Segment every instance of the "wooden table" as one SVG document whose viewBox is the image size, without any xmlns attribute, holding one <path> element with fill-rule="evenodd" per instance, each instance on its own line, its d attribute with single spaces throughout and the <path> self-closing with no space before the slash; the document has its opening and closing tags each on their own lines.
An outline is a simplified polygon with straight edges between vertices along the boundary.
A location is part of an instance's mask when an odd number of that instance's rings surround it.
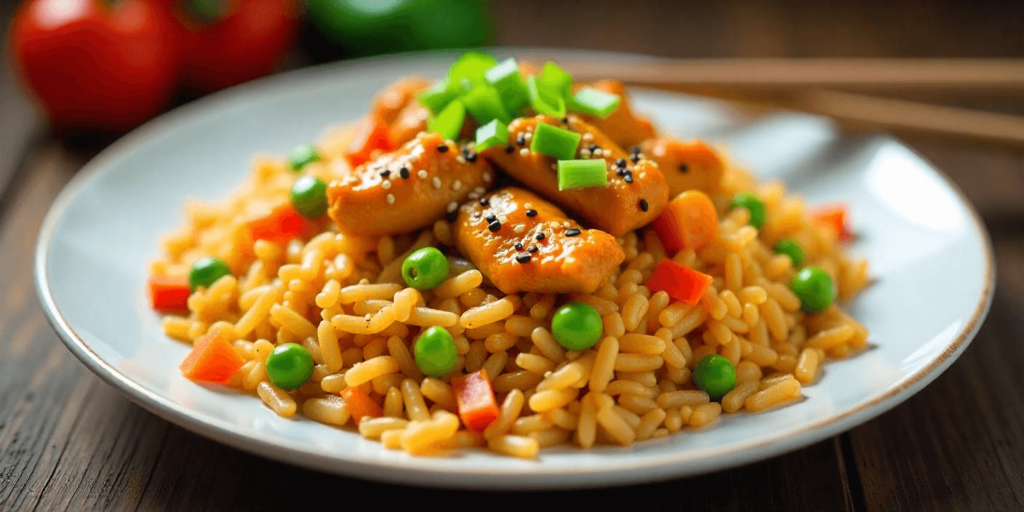
<svg viewBox="0 0 1024 512">
<path fill-rule="evenodd" d="M 42 217 L 61 188 L 102 144 L 57 141 L 14 88 L 8 68 L 0 68 L 0 464 L 0 509 L 237 509 L 281 510 L 316 504 L 323 493 L 339 496 L 360 492 L 382 497 L 381 503 L 409 506 L 450 502 L 471 507 L 475 500 L 496 505 L 509 497 L 488 494 L 409 488 L 347 479 L 288 466 L 220 445 L 169 423 L 141 409 L 89 372 L 63 347 L 47 323 L 37 301 L 32 275 L 33 250 Z M 979 210 L 990 231 L 997 256 L 998 286 L 990 315 L 976 339 L 957 362 L 930 386 L 892 411 L 849 432 L 787 455 L 710 475 L 639 486 L 574 492 L 517 493 L 512 504 L 553 503 L 570 510 L 598 510 L 610 500 L 627 497 L 641 510 L 684 509 L 747 510 L 842 510 L 925 509 L 1024 510 L 1024 389 L 1020 377 L 1024 359 L 1024 148 L 967 146 L 912 139 L 909 145 L 954 177 Z M 675 26 L 620 3 L 598 3 L 609 12 L 592 20 L 625 20 L 621 40 L 552 38 L 545 23 L 522 13 L 538 6 L 499 6 L 499 41 L 509 43 L 572 44 L 676 55 L 689 55 L 688 42 L 702 45 L 701 55 L 827 55 L 858 52 L 857 40 L 871 48 L 870 36 L 849 39 L 837 46 L 820 45 L 827 26 L 806 27 L 788 18 L 789 11 L 761 6 L 748 13 L 735 2 L 676 14 L 689 30 L 670 40 Z M 865 18 L 861 11 L 819 9 L 806 16 L 842 27 L 851 12 Z M 1022 43 L 988 34 L 983 42 L 1020 57 Z M 1012 29 L 1020 39 L 1022 20 L 991 19 L 994 26 Z M 902 31 L 897 19 L 871 29 L 892 35 Z M 915 15 L 902 14 L 910 33 L 919 33 Z M 1020 98 L 995 107 L 1020 114 Z M 728 27 L 726 34 L 758 33 L 735 41 L 714 28 Z M 963 13 L 947 5 L 940 14 L 955 19 Z M 566 16 L 572 11 L 557 4 L 555 10 Z M 692 23 L 693 16 L 703 16 L 707 24 Z M 341 497 L 337 507 L 355 504 Z M 11 8 L 1 5 L 0 21 Z M 954 48 L 943 39 L 940 48 Z"/>
</svg>

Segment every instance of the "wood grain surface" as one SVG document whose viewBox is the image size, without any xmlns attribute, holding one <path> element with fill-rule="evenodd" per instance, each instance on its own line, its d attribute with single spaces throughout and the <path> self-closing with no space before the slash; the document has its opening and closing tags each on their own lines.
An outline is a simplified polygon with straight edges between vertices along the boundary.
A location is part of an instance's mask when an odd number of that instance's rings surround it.
<svg viewBox="0 0 1024 512">
<path fill-rule="evenodd" d="M 932 384 L 897 408 L 847 433 L 790 454 L 710 475 L 637 486 L 578 491 L 502 494 L 411 488 L 339 477 L 289 466 L 223 446 L 166 422 L 136 406 L 85 369 L 58 341 L 39 307 L 32 278 L 33 249 L 42 219 L 57 192 L 97 150 L 55 139 L 18 94 L 6 65 L 0 72 L 0 510 L 164 510 L 290 510 L 319 503 L 324 492 L 339 496 L 362 493 L 380 497 L 397 509 L 442 504 L 502 509 L 536 503 L 536 507 L 600 511 L 616 500 L 629 499 L 633 510 L 1024 510 L 1024 388 L 1020 377 L 1024 356 L 1024 148 L 998 148 L 909 139 L 910 146 L 950 174 L 976 206 L 990 229 L 997 259 L 998 285 L 990 316 L 964 355 Z M 498 39 L 502 43 L 618 49 L 676 56 L 968 56 L 1024 56 L 1024 14 L 994 3 L 974 3 L 974 11 L 954 2 L 909 2 L 888 11 L 877 2 L 825 6 L 820 3 L 765 5 L 742 2 L 661 5 L 661 15 L 635 2 L 566 3 L 550 1 L 498 3 Z M 585 29 L 558 33 L 549 18 L 571 16 L 580 24 L 602 27 L 598 36 Z M 1019 112 L 1019 102 L 999 103 L 993 110 Z M 342 498 L 333 505 L 342 510 L 356 503 Z M 543 5 L 548 16 L 530 14 Z"/>
</svg>

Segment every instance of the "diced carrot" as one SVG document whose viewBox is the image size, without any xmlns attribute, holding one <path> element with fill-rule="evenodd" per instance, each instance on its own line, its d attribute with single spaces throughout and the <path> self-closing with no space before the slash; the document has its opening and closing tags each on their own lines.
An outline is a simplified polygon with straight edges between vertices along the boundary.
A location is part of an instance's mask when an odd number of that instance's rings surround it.
<svg viewBox="0 0 1024 512">
<path fill-rule="evenodd" d="M 714 205 L 708 196 L 702 192 L 695 190 L 690 190 L 680 194 L 670 201 L 663 213 L 654 221 L 653 226 L 667 252 L 671 255 L 683 249 L 698 249 L 708 245 L 718 234 L 718 218 Z"/>
<path fill-rule="evenodd" d="M 375 418 L 383 415 L 383 411 L 380 405 L 375 402 L 362 388 L 356 386 L 343 389 L 340 394 L 347 406 L 350 414 L 357 427 L 363 417 L 368 417 Z"/>
<path fill-rule="evenodd" d="M 848 210 L 845 204 L 839 203 L 834 203 L 818 207 L 812 210 L 810 214 L 813 223 L 825 226 L 833 230 L 839 240 L 844 241 L 849 241 L 852 237 L 852 233 L 848 221 Z"/>
<path fill-rule="evenodd" d="M 663 290 L 673 299 L 682 301 L 695 306 L 714 279 L 711 276 L 680 265 L 670 260 L 663 260 L 655 270 L 648 282 L 647 286 L 652 294 Z"/>
<path fill-rule="evenodd" d="M 482 369 L 476 372 L 463 376 L 452 378 L 451 383 L 456 394 L 459 415 L 464 425 L 470 430 L 476 432 L 481 432 L 498 417 L 499 411 L 489 376 L 486 369 Z"/>
<path fill-rule="evenodd" d="M 369 115 L 358 124 L 353 131 L 349 146 L 345 152 L 345 156 L 353 168 L 360 165 L 371 159 L 376 151 L 386 151 L 390 149 L 388 134 L 388 126 L 385 120 L 379 115 Z"/>
<path fill-rule="evenodd" d="M 193 349 L 181 364 L 179 368 L 185 376 L 191 380 L 223 384 L 229 380 L 232 374 L 242 367 L 245 361 L 234 348 L 217 330 L 196 340 Z"/>
<path fill-rule="evenodd" d="M 247 225 L 253 240 L 266 240 L 272 242 L 282 242 L 308 235 L 315 229 L 315 223 L 298 214 L 290 204 L 282 204 L 272 210 L 269 214 L 249 221 Z"/>
<path fill-rule="evenodd" d="M 189 310 L 187 304 L 190 291 L 187 276 L 161 276 L 155 275 L 149 277 L 148 284 L 149 295 L 152 309 L 162 312 L 185 312 Z"/>
</svg>

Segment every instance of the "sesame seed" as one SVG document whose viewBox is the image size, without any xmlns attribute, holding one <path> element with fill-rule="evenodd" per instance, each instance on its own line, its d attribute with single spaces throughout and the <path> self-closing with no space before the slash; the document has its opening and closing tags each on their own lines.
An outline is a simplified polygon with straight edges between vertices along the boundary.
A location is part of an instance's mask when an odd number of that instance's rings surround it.
<svg viewBox="0 0 1024 512">
<path fill-rule="evenodd" d="M 517 255 L 516 255 L 515 259 L 518 263 L 525 264 L 530 262 L 532 258 L 531 258 L 530 254 L 525 253 L 521 253 Z"/>
<path fill-rule="evenodd" d="M 621 177 L 625 176 L 627 172 L 630 172 L 627 169 L 623 168 L 618 168 L 616 171 L 616 175 Z"/>
<path fill-rule="evenodd" d="M 527 132 L 524 137 L 527 141 L 531 140 L 533 135 L 532 133 Z"/>
<path fill-rule="evenodd" d="M 364 320 L 368 322 L 371 321 L 372 317 L 372 315 L 368 313 L 367 313 L 364 318 Z"/>
<path fill-rule="evenodd" d="M 601 148 L 597 148 L 592 152 L 595 157 L 598 157 L 603 155 L 603 151 Z"/>
<path fill-rule="evenodd" d="M 456 219 L 458 215 L 458 211 L 457 210 L 451 212 L 446 215 L 446 220 L 449 222 L 454 222 Z"/>
<path fill-rule="evenodd" d="M 488 214 L 484 217 L 487 221 L 489 223 L 493 222 L 497 220 L 497 216 L 495 214 L 491 213 L 489 214 Z"/>
<path fill-rule="evenodd" d="M 589 158 L 591 155 L 591 150 L 585 148 L 585 149 L 580 150 L 580 155 L 584 158 Z"/>
<path fill-rule="evenodd" d="M 528 248 L 528 252 L 532 253 L 536 253 L 538 250 L 539 249 L 535 246 L 531 246 Z"/>
<path fill-rule="evenodd" d="M 409 179 L 410 177 L 410 172 L 408 168 L 403 166 L 399 171 L 400 176 L 404 179 Z"/>
<path fill-rule="evenodd" d="M 386 198 L 388 203 L 393 205 L 395 202 L 395 198 L 393 194 L 388 194 Z"/>
<path fill-rule="evenodd" d="M 491 174 L 485 172 L 482 177 L 484 182 L 486 183 L 490 183 L 492 179 Z"/>
<path fill-rule="evenodd" d="M 568 117 L 564 117 L 562 120 L 562 123 L 567 124 L 569 123 L 569 119 Z"/>
<path fill-rule="evenodd" d="M 485 207 L 489 206 L 489 200 L 486 198 L 482 198 L 479 202 L 480 205 Z"/>
<path fill-rule="evenodd" d="M 387 178 L 391 173 L 391 171 L 386 169 L 379 173 L 382 178 Z"/>
<path fill-rule="evenodd" d="M 475 188 L 474 191 L 475 192 L 481 195 L 485 193 L 486 191 L 487 190 L 483 187 L 479 187 L 479 186 Z"/>
<path fill-rule="evenodd" d="M 455 180 L 452 184 L 452 189 L 456 191 L 460 190 L 462 187 L 462 182 L 459 180 Z"/>
<path fill-rule="evenodd" d="M 522 250 L 523 248 L 523 244 L 519 242 L 515 242 L 514 246 L 516 250 Z"/>
<path fill-rule="evenodd" d="M 417 172 L 417 176 L 421 179 L 424 179 L 428 177 L 428 174 L 426 170 L 420 170 Z"/>
<path fill-rule="evenodd" d="M 649 206 L 648 202 L 644 199 L 640 199 L 639 203 L 639 207 L 641 211 L 646 212 L 649 210 Z"/>
<path fill-rule="evenodd" d="M 471 152 L 466 154 L 464 158 L 468 162 L 472 163 L 476 162 L 478 158 L 476 153 L 475 152 Z"/>
<path fill-rule="evenodd" d="M 536 210 L 532 209 L 528 209 L 526 212 L 526 216 L 529 217 L 535 217 L 539 214 L 538 213 Z"/>
<path fill-rule="evenodd" d="M 528 202 L 525 202 L 523 206 L 528 209 L 532 209 L 532 203 Z"/>
<path fill-rule="evenodd" d="M 446 144 L 442 144 L 442 145 L 437 146 L 437 151 L 443 153 L 447 152 L 449 149 L 449 148 Z"/>
<path fill-rule="evenodd" d="M 471 200 L 475 200 L 479 198 L 480 196 L 480 194 L 474 191 L 472 192 L 470 192 L 467 197 Z"/>
<path fill-rule="evenodd" d="M 582 140 L 590 142 L 589 141 L 593 140 L 593 136 L 592 134 L 588 132 L 589 133 L 584 133 L 582 136 Z"/>
<path fill-rule="evenodd" d="M 580 230 L 575 228 L 571 228 L 571 229 L 566 230 L 565 235 L 568 237 L 573 237 L 577 236 L 581 234 Z"/>
<path fill-rule="evenodd" d="M 625 168 L 627 164 L 626 160 L 623 158 L 619 158 L 615 161 L 615 165 L 620 168 Z"/>
<path fill-rule="evenodd" d="M 501 223 L 497 221 L 492 221 L 488 226 L 489 231 L 494 232 L 496 232 L 501 229 Z"/>
<path fill-rule="evenodd" d="M 525 143 L 525 133 L 521 132 L 517 135 L 516 139 L 516 143 L 522 147 Z"/>
<path fill-rule="evenodd" d="M 437 177 L 433 177 L 432 183 L 435 189 L 440 189 L 442 186 L 441 180 Z"/>
<path fill-rule="evenodd" d="M 392 184 L 391 181 L 386 180 L 384 181 L 383 181 L 381 185 L 383 189 L 387 190 L 392 188 Z"/>
<path fill-rule="evenodd" d="M 456 157 L 456 161 L 459 163 L 466 163 L 466 159 L 462 156 L 461 155 Z"/>
<path fill-rule="evenodd" d="M 570 228 L 571 226 L 571 225 L 568 221 L 566 221 L 562 223 L 565 228 Z"/>
<path fill-rule="evenodd" d="M 512 145 L 508 145 L 505 149 L 505 152 L 509 154 L 513 153 L 515 149 Z"/>
<path fill-rule="evenodd" d="M 637 163 L 638 163 L 640 159 L 640 155 L 638 154 L 633 154 L 630 159 L 632 163 L 636 164 Z"/>
<path fill-rule="evenodd" d="M 634 179 L 633 178 L 632 172 L 628 171 L 627 171 L 623 177 L 624 181 L 627 183 L 633 183 Z"/>
<path fill-rule="evenodd" d="M 458 205 L 456 202 L 452 201 L 447 206 L 447 212 L 451 213 L 457 209 Z"/>
<path fill-rule="evenodd" d="M 688 172 L 688 165 L 684 163 L 680 164 L 679 163 L 678 170 L 684 173 Z"/>
<path fill-rule="evenodd" d="M 638 146 L 633 146 L 632 148 L 631 146 L 630 153 L 633 154 L 638 154 L 641 152 L 641 148 Z"/>
<path fill-rule="evenodd" d="M 530 152 L 528 148 L 524 147 L 520 149 L 519 154 L 523 156 L 525 156 L 529 154 Z"/>
<path fill-rule="evenodd" d="M 522 234 L 525 230 L 525 226 L 522 224 L 517 224 L 514 228 L 514 232 L 517 234 Z"/>
<path fill-rule="evenodd" d="M 539 241 L 543 241 L 546 237 L 544 233 L 542 232 L 538 232 L 535 237 L 535 239 Z"/>
</svg>

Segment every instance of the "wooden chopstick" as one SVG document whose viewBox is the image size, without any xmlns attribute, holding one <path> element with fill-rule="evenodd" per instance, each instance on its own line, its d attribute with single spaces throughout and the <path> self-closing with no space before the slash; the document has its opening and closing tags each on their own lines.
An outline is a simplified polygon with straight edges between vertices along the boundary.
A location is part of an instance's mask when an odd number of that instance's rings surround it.
<svg viewBox="0 0 1024 512">
<path fill-rule="evenodd" d="M 631 63 L 614 63 L 582 60 L 558 61 L 579 80 L 613 79 L 632 84 L 652 87 L 690 85 L 766 89 L 780 89 L 804 86 L 815 87 L 898 90 L 919 90 L 1024 95 L 1024 59 L 749 59 L 640 61 Z"/>
</svg>

